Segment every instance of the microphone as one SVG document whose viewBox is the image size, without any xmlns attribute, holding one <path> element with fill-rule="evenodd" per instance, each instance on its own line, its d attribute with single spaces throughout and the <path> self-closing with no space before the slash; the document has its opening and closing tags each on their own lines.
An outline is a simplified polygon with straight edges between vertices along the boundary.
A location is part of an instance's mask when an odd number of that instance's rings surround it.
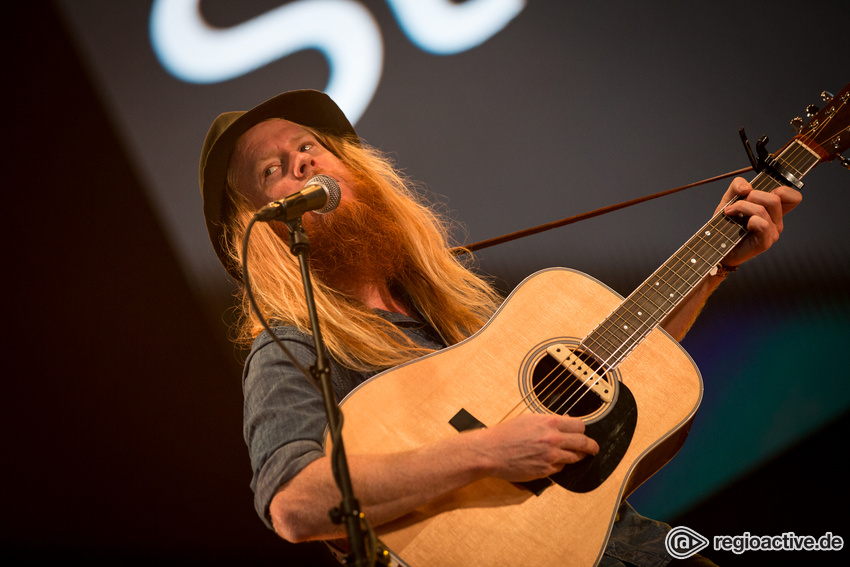
<svg viewBox="0 0 850 567">
<path fill-rule="evenodd" d="M 256 220 L 267 222 L 274 220 L 282 220 L 286 221 L 293 220 L 310 211 L 314 211 L 318 214 L 325 214 L 331 212 L 339 205 L 341 193 L 338 183 L 332 178 L 325 175 L 316 175 L 308 180 L 302 190 L 283 198 L 272 202 L 258 210 L 255 216 Z"/>
</svg>

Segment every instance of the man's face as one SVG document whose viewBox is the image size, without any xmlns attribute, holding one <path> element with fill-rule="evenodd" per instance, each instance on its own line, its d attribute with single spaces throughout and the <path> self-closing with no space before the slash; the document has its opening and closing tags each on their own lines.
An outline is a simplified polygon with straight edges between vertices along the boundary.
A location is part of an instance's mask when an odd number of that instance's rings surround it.
<svg viewBox="0 0 850 567">
<path fill-rule="evenodd" d="M 360 179 L 301 126 L 281 119 L 275 119 L 257 124 L 240 137 L 232 157 L 231 165 L 238 188 L 257 208 L 301 190 L 308 179 L 319 173 L 333 177 L 339 184 L 341 192 L 340 206 L 331 214 L 323 215 L 308 213 L 303 220 L 311 242 L 311 267 L 324 281 L 337 289 L 353 294 L 365 284 L 390 281 L 403 263 L 404 233 L 380 195 L 378 188 Z M 280 238 L 287 240 L 288 234 L 277 226 Z"/>
<path fill-rule="evenodd" d="M 303 188 L 306 181 L 316 174 L 324 174 L 336 179 L 340 186 L 342 201 L 353 198 L 347 169 L 338 158 L 319 143 L 314 136 L 301 126 L 282 119 L 273 119 L 255 125 L 240 137 L 232 157 L 232 165 L 235 169 L 236 181 L 240 191 L 258 208 L 297 192 Z"/>
</svg>

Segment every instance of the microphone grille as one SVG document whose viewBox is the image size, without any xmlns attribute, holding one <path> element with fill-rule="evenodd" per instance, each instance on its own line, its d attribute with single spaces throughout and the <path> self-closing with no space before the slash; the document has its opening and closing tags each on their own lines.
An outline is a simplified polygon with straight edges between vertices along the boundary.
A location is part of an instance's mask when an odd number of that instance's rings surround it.
<svg viewBox="0 0 850 567">
<path fill-rule="evenodd" d="M 337 181 L 326 175 L 320 174 L 309 179 L 305 186 L 315 185 L 319 185 L 324 188 L 328 196 L 326 204 L 321 208 L 313 212 L 323 214 L 331 212 L 339 205 L 341 197 L 341 191 Z"/>
</svg>

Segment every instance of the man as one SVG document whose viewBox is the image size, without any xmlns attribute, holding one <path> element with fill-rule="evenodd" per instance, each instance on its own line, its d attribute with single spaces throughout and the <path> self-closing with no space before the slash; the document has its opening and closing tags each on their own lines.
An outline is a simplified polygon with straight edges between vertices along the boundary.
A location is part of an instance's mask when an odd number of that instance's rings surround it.
<svg viewBox="0 0 850 567">
<path fill-rule="evenodd" d="M 241 245 L 247 223 L 259 207 L 301 190 L 308 179 L 320 172 L 337 180 L 341 189 L 341 205 L 329 215 L 304 214 L 303 223 L 312 243 L 310 259 L 322 333 L 331 356 L 333 388 L 338 401 L 369 376 L 462 340 L 481 328 L 500 303 L 493 289 L 450 254 L 445 222 L 417 198 L 409 183 L 376 151 L 362 145 L 346 117 L 326 95 L 313 91 L 295 91 L 282 94 L 246 112 L 226 113 L 216 118 L 204 145 L 200 167 L 200 181 L 209 235 L 220 259 L 234 278 L 241 281 Z M 327 511 L 339 503 L 340 495 L 322 446 L 326 420 L 320 394 L 273 343 L 245 301 L 240 339 L 253 343 L 244 371 L 245 416 L 244 433 L 251 456 L 256 509 L 266 525 L 291 542 L 344 537 L 344 527 L 331 522 Z M 355 495 L 373 527 L 394 520 L 445 494 L 489 476 L 517 483 L 544 477 L 599 451 L 598 442 L 585 435 L 582 420 L 556 415 L 527 414 L 487 428 L 471 431 L 395 455 L 348 454 Z M 256 225 L 250 242 L 251 284 L 264 317 L 274 325 L 274 332 L 306 367 L 315 358 L 298 267 L 287 246 L 288 231 L 273 223 Z M 749 234 L 724 260 L 718 273 L 705 278 L 662 324 L 675 339 L 682 338 L 707 298 L 729 271 L 773 245 L 782 230 L 782 216 L 802 200 L 798 192 L 782 187 L 770 194 L 752 190 L 743 179 L 734 180 L 723 198 L 721 206 L 737 195 L 741 199 L 726 208 L 726 214 L 748 217 Z M 641 517 L 625 504 L 619 511 L 602 565 L 664 565 L 670 560 L 662 543 L 668 527 Z"/>
</svg>

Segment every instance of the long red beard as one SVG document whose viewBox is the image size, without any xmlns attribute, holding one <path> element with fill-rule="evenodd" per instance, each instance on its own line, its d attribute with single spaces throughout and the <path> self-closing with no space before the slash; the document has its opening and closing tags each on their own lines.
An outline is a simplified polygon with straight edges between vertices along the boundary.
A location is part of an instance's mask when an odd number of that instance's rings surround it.
<svg viewBox="0 0 850 567">
<path fill-rule="evenodd" d="M 311 244 L 310 262 L 313 275 L 328 285 L 345 293 L 354 294 L 365 286 L 375 284 L 391 284 L 396 280 L 406 264 L 405 233 L 386 204 L 378 189 L 364 180 L 360 180 L 354 184 L 355 200 L 345 200 L 333 211 L 325 215 L 307 215 L 304 219 L 304 227 Z"/>
</svg>

